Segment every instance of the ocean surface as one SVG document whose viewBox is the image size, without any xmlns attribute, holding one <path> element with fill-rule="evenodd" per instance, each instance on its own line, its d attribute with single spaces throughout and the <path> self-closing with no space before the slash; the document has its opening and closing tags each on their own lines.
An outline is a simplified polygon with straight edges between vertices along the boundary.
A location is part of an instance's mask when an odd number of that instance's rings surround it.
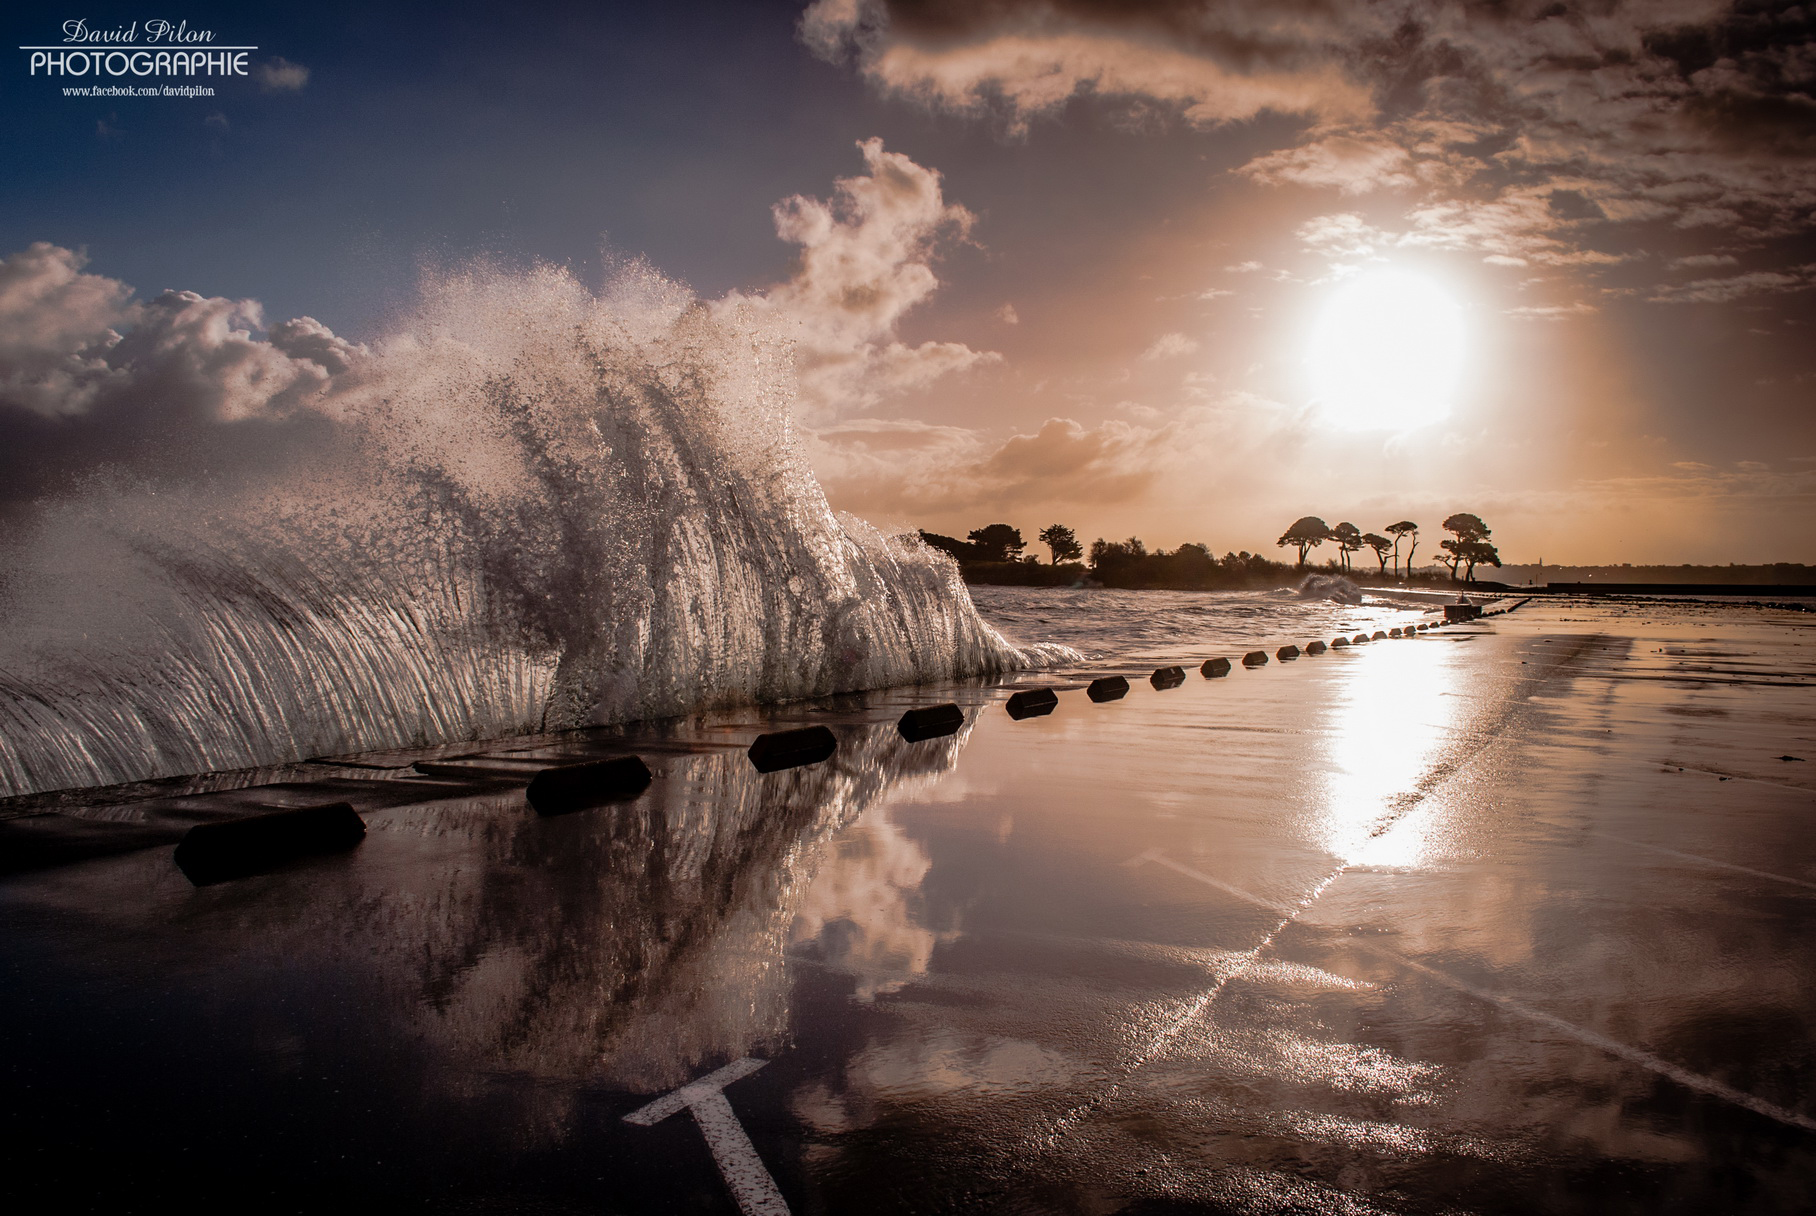
<svg viewBox="0 0 1816 1216">
<path fill-rule="evenodd" d="M 1324 598 L 1303 598 L 1293 590 L 1210 592 L 972 586 L 969 592 L 980 615 L 1017 647 L 1059 644 L 1077 651 L 1088 661 L 1103 662 L 1194 659 L 1224 654 L 1232 650 L 1274 649 L 1284 644 L 1346 636 L 1441 618 L 1442 595 L 1363 592 L 1362 603 L 1351 605 Z"/>
</svg>

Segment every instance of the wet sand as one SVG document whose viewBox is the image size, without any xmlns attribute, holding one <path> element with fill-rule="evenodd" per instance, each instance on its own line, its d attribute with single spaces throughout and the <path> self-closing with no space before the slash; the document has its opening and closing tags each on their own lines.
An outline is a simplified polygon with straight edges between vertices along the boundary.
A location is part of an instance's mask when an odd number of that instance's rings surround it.
<svg viewBox="0 0 1816 1216">
<path fill-rule="evenodd" d="M 172 864 L 171 832 L 257 799 L 248 794 L 74 807 L 89 832 L 140 831 L 133 850 L 0 880 L 0 1035 L 9 1048 L 0 1194 L 54 1210 L 253 1206 L 262 1211 L 409 1209 L 533 1212 L 1129 1212 L 1804 1212 L 1816 1187 L 1816 773 L 1816 632 L 1805 617 L 1731 608 L 1537 601 L 1490 621 L 1186 682 L 1166 691 L 1113 664 L 1019 680 L 1061 689 L 1052 715 L 1013 721 L 1001 684 L 911 689 L 552 742 L 517 760 L 638 752 L 657 779 L 635 802 L 539 819 L 506 763 L 422 779 L 399 768 L 297 767 L 276 776 L 396 786 L 369 801 L 364 845 L 266 875 L 195 889 Z M 823 764 L 759 775 L 741 751 L 761 730 L 827 724 L 841 749 Z M 910 744 L 893 726 L 905 708 L 949 700 L 967 710 L 959 734 Z M 625 1122 L 661 1095 L 746 1059 L 725 1083 L 655 1121 Z M 1075 676 L 1128 673 L 1128 697 L 1094 705 Z"/>
</svg>

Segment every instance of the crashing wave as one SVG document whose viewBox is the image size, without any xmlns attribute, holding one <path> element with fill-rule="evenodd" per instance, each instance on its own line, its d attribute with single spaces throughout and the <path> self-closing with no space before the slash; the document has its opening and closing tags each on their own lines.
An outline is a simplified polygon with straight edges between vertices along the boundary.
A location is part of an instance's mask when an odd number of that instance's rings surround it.
<svg viewBox="0 0 1816 1216">
<path fill-rule="evenodd" d="M 950 559 L 831 510 L 792 437 L 793 360 L 772 322 L 736 302 L 712 307 L 647 268 L 634 268 L 597 296 L 561 269 L 483 270 L 434 280 L 407 325 L 355 357 L 300 407 L 318 420 L 319 443 L 282 473 L 178 488 L 100 483 L 38 507 L 4 554 L 4 640 L 0 642 L 0 795 L 104 784 L 360 751 L 517 734 L 980 674 L 1033 662 L 980 620 Z"/>
</svg>

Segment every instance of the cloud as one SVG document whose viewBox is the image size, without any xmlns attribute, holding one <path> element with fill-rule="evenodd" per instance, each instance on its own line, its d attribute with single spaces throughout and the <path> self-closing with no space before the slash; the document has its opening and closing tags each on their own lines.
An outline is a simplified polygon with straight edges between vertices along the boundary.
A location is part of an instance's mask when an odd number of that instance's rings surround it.
<svg viewBox="0 0 1816 1216">
<path fill-rule="evenodd" d="M 1590 271 L 1613 262 L 1611 229 L 1653 223 L 1763 242 L 1810 231 L 1816 210 L 1816 8 L 1707 0 L 1516 0 L 1488 6 L 1463 0 L 1416 0 L 1396 5 L 1332 4 L 1316 0 L 1257 3 L 1163 0 L 1138 5 L 1116 0 L 816 0 L 802 17 L 800 37 L 822 57 L 851 63 L 880 91 L 934 107 L 996 117 L 1018 132 L 1079 98 L 1210 127 L 1270 113 L 1309 116 L 1298 137 L 1252 157 L 1237 171 L 1258 184 L 1330 191 L 1340 197 L 1389 191 L 1415 195 L 1404 225 L 1407 244 Z"/>
<path fill-rule="evenodd" d="M 1736 265 L 1739 261 L 1732 255 L 1702 254 L 1677 258 L 1669 263 L 1670 269 L 1708 269 Z"/>
<path fill-rule="evenodd" d="M 1493 199 L 1429 202 L 1408 211 L 1409 227 L 1399 232 L 1379 228 L 1354 211 L 1324 215 L 1303 223 L 1295 232 L 1304 250 L 1343 263 L 1382 258 L 1395 249 L 1429 249 L 1482 254 L 1487 264 L 1514 267 L 1536 264 L 1556 266 L 1603 266 L 1627 260 L 1624 255 L 1571 246 L 1553 234 L 1557 219 L 1549 200 L 1550 190 L 1510 190 Z"/>
<path fill-rule="evenodd" d="M 307 85 L 311 70 L 306 66 L 290 62 L 282 57 L 275 58 L 254 66 L 253 74 L 262 91 L 268 93 L 299 92 Z"/>
<path fill-rule="evenodd" d="M 1251 260 L 1236 264 L 1225 266 L 1224 270 L 1231 273 L 1251 273 L 1265 269 L 1260 261 Z"/>
<path fill-rule="evenodd" d="M 996 315 L 1004 324 L 1018 325 L 1021 320 L 1013 304 L 1006 303 L 997 311 Z"/>
<path fill-rule="evenodd" d="M 1209 481 L 1259 501 L 1310 424 L 1299 411 L 1241 392 L 1206 401 L 1203 393 L 1190 393 L 1193 402 L 1164 412 L 1129 402 L 1118 407 L 1125 416 L 1090 425 L 1069 417 L 1050 417 L 1036 429 L 1005 435 L 911 421 L 871 420 L 808 432 L 809 459 L 835 507 L 876 518 L 923 522 L 944 516 L 1012 518 L 1023 512 L 1087 508 L 1095 515 L 1151 510 L 1161 503 L 1190 501 L 1190 512 L 1204 508 L 1198 495 Z"/>
<path fill-rule="evenodd" d="M 235 424 L 277 425 L 292 417 L 366 352 L 307 316 L 279 324 L 262 339 L 259 304 L 170 290 L 143 301 L 123 282 L 85 272 L 81 253 L 39 241 L 0 261 L 0 474 L 9 499 L 28 498 L 104 461 L 125 466 L 208 461 L 209 436 Z"/>
<path fill-rule="evenodd" d="M 1594 306 L 1582 301 L 1576 301 L 1565 305 L 1531 306 L 1516 307 L 1504 310 L 1506 315 L 1521 319 L 1558 321 L 1569 317 L 1597 313 L 1598 309 Z"/>
<path fill-rule="evenodd" d="M 119 331 L 139 315 L 129 286 L 101 276 L 80 273 L 87 260 L 82 254 L 41 241 L 0 262 L 0 402 L 49 418 L 86 412 L 105 386 L 127 373 L 109 363 L 108 354 L 122 341 Z"/>
<path fill-rule="evenodd" d="M 1706 278 L 1679 285 L 1660 286 L 1649 299 L 1657 303 L 1723 303 L 1750 296 L 1796 292 L 1816 286 L 1816 263 L 1782 271 L 1754 271 L 1724 278 Z"/>
<path fill-rule="evenodd" d="M 838 180 L 830 202 L 797 194 L 773 208 L 777 236 L 800 247 L 798 266 L 791 279 L 754 296 L 733 292 L 720 307 L 754 307 L 781 313 L 794 321 L 801 410 L 810 419 L 859 412 L 892 395 L 925 387 L 941 377 L 1001 359 L 956 342 L 927 342 L 911 347 L 897 338 L 897 322 L 940 286 L 932 264 L 944 242 L 966 239 L 976 217 L 962 206 L 944 202 L 940 173 L 885 149 L 880 138 L 859 142 L 867 173 Z"/>
<path fill-rule="evenodd" d="M 1347 136 L 1335 136 L 1312 143 L 1278 151 L 1250 160 L 1238 171 L 1254 180 L 1269 185 L 1293 184 L 1335 189 L 1344 194 L 1361 194 L 1383 189 L 1401 189 L 1417 186 L 1417 178 L 1410 172 L 1411 158 L 1406 149 L 1390 143 Z"/>
<path fill-rule="evenodd" d="M 1359 213 L 1339 213 L 1317 217 L 1299 226 L 1295 234 L 1306 251 L 1330 258 L 1363 259 L 1375 257 L 1398 242 L 1397 236 L 1370 225 Z"/>
<path fill-rule="evenodd" d="M 1091 428 L 1067 418 L 1051 418 L 1032 434 L 1016 434 L 993 444 L 978 432 L 902 422 L 844 426 L 811 433 L 808 451 L 834 506 L 872 516 L 919 518 L 954 510 L 1005 510 L 1019 504 L 1088 501 L 1097 507 L 1138 500 L 1178 458 L 1170 443 L 1175 427 L 1141 427 L 1113 419 Z"/>
<path fill-rule="evenodd" d="M 1201 347 L 1197 340 L 1177 332 L 1170 332 L 1162 335 L 1139 357 L 1144 360 L 1152 361 L 1177 357 L 1193 353 Z"/>
<path fill-rule="evenodd" d="M 1368 95 L 1330 54 L 1305 54 L 1304 39 L 1319 39 L 1327 50 L 1341 45 L 1369 15 L 1308 3 L 1192 10 L 1192 6 L 1165 3 L 1147 8 L 1083 3 L 907 4 L 865 0 L 815 0 L 800 19 L 800 36 L 817 54 L 836 62 L 854 58 L 864 75 L 886 93 L 911 98 L 933 107 L 976 113 L 996 110 L 1014 131 L 1026 131 L 1032 118 L 1053 113 L 1077 96 L 1158 102 L 1194 126 L 1213 127 L 1270 112 L 1312 115 L 1324 120 L 1357 119 L 1372 109 Z"/>
</svg>

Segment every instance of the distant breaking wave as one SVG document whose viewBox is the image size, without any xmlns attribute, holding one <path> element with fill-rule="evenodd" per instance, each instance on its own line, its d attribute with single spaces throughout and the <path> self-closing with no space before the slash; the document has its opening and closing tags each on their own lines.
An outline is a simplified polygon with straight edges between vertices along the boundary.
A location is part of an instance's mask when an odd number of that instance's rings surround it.
<svg viewBox="0 0 1816 1216">
<path fill-rule="evenodd" d="M 1360 605 L 1364 598 L 1360 589 L 1346 577 L 1317 574 L 1310 574 L 1303 579 L 1295 590 L 1300 599 L 1321 599 L 1349 605 Z"/>
<path fill-rule="evenodd" d="M 510 735 L 973 675 L 1037 662 L 979 619 L 950 559 L 832 511 L 791 437 L 792 363 L 788 344 L 749 306 L 708 305 L 652 271 L 635 268 L 599 297 L 559 269 L 448 275 L 429 284 L 414 316 L 307 405 L 324 419 L 319 450 L 280 476 L 176 491 L 103 483 L 47 504 L 5 551 L 0 655 L 0 796 L 284 762 L 308 757 Z"/>
</svg>

